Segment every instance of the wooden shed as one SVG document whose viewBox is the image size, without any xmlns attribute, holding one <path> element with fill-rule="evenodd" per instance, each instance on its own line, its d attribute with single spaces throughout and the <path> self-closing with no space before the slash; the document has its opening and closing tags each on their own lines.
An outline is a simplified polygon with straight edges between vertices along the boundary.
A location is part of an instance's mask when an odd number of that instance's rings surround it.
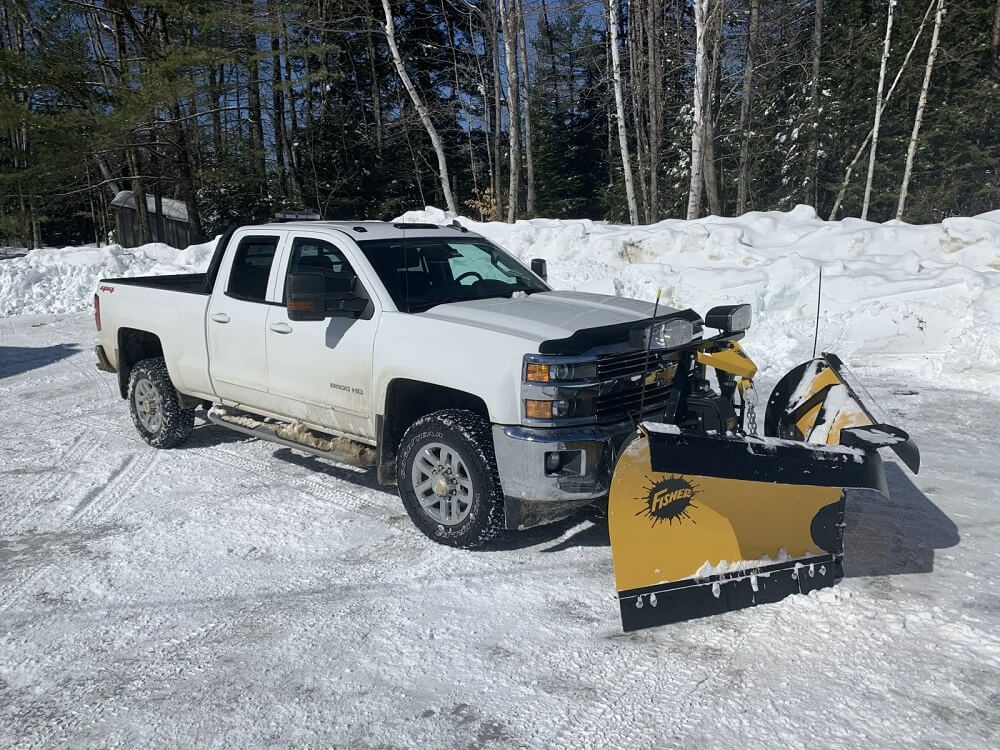
<svg viewBox="0 0 1000 750">
<path fill-rule="evenodd" d="M 164 243 L 181 250 L 191 244 L 192 234 L 186 206 L 182 201 L 166 198 L 161 199 L 162 217 L 157 216 L 154 195 L 146 194 L 146 202 L 153 242 Z M 115 213 L 119 245 L 126 247 L 135 247 L 142 244 L 138 213 L 134 192 L 126 190 L 118 193 L 110 203 Z"/>
</svg>

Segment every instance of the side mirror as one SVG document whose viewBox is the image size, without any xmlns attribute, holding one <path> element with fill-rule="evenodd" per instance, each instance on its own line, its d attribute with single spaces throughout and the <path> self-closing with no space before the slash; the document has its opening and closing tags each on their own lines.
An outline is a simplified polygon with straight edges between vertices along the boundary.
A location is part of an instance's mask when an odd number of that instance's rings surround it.
<svg viewBox="0 0 1000 750">
<path fill-rule="evenodd" d="M 547 263 L 545 259 L 539 258 L 535 258 L 531 260 L 530 269 L 543 280 L 547 280 Z"/>
<path fill-rule="evenodd" d="M 326 286 L 324 276 L 319 273 L 293 273 L 288 275 L 286 285 L 286 306 L 288 318 L 293 321 L 317 321 L 324 320 L 327 316 L 325 309 Z"/>
<path fill-rule="evenodd" d="M 325 275 L 320 273 L 305 272 L 288 274 L 286 285 L 286 306 L 289 319 L 293 321 L 319 321 L 331 317 L 360 318 L 370 303 L 367 296 L 358 294 L 355 290 L 357 277 Z"/>
</svg>

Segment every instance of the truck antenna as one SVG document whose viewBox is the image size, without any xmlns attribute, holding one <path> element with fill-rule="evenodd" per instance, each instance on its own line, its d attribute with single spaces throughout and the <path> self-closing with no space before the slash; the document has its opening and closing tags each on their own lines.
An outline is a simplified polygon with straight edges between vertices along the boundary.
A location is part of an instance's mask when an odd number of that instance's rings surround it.
<svg viewBox="0 0 1000 750">
<path fill-rule="evenodd" d="M 641 389 L 640 393 L 639 418 L 640 420 L 643 414 L 646 385 L 646 380 L 648 372 L 649 358 L 651 339 L 651 328 L 646 338 L 645 345 Z M 652 319 L 655 321 L 662 290 L 658 287 L 654 304 Z"/>
<path fill-rule="evenodd" d="M 817 298 L 816 309 L 816 314 L 814 334 L 814 340 L 812 356 L 814 359 L 816 356 L 821 309 L 822 283 L 822 264 L 819 267 L 819 278 Z"/>
</svg>

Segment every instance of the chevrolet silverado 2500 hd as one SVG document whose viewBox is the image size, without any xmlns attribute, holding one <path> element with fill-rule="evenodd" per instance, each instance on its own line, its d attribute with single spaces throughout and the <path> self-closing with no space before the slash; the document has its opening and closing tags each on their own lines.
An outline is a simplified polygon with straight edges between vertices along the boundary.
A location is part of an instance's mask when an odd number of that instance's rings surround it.
<svg viewBox="0 0 1000 750">
<path fill-rule="evenodd" d="M 374 467 L 380 482 L 395 485 L 414 524 L 432 539 L 452 546 L 477 547 L 505 529 L 526 528 L 559 519 L 606 498 L 616 453 L 643 415 L 661 413 L 670 400 L 677 359 L 669 348 L 701 337 L 702 321 L 696 313 L 660 307 L 655 319 L 653 303 L 605 295 L 553 291 L 545 282 L 544 262 L 533 261 L 531 271 L 490 241 L 458 225 L 310 221 L 243 226 L 222 236 L 206 273 L 101 280 L 94 298 L 100 368 L 117 373 L 121 396 L 128 400 L 136 430 L 153 447 L 168 448 L 180 444 L 193 430 L 196 409 L 204 407 L 211 422 L 333 460 Z M 689 410 L 723 431 L 733 424 L 732 394 L 716 395 L 705 382 L 684 388 Z"/>
</svg>

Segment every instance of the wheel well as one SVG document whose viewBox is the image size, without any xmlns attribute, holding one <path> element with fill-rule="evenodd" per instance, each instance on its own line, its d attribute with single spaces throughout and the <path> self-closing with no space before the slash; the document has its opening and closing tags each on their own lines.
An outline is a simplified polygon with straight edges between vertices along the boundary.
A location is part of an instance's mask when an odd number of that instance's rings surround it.
<svg viewBox="0 0 1000 750">
<path fill-rule="evenodd" d="M 126 398 L 130 373 L 135 364 L 147 358 L 163 356 L 163 350 L 160 340 L 155 334 L 137 329 L 121 328 L 118 332 L 118 375 L 121 398 Z"/>
<path fill-rule="evenodd" d="M 395 483 L 395 462 L 399 446 L 406 429 L 423 416 L 444 409 L 464 409 L 477 414 L 489 421 L 488 408 L 482 398 L 470 393 L 439 385 L 406 379 L 397 379 L 390 382 L 386 394 L 384 414 L 377 417 L 377 468 L 378 480 L 384 484 Z"/>
</svg>

